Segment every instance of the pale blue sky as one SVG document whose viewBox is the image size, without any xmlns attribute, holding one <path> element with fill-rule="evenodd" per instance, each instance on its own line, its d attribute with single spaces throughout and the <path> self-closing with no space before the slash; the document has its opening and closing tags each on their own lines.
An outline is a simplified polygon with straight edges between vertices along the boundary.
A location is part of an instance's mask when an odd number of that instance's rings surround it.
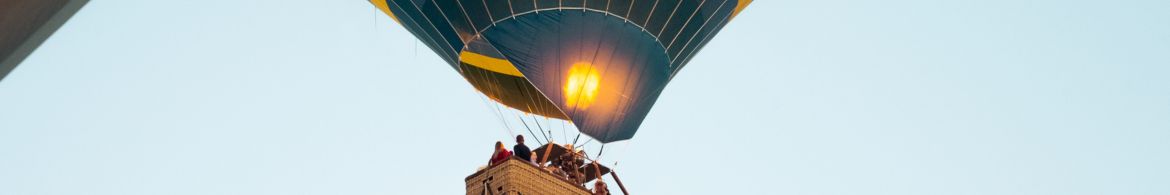
<svg viewBox="0 0 1170 195">
<path fill-rule="evenodd" d="M 1170 194 L 1170 32 L 1170 0 L 1079 1 L 1075 0 L 758 0 L 726 28 L 670 83 L 633 140 L 617 144 L 603 159 L 616 160 L 623 180 L 637 194 Z M 173 1 L 145 0 L 93 0 L 0 84 L 0 194 L 463 194 L 463 178 L 486 160 L 493 142 L 509 136 L 484 101 L 457 73 L 402 28 L 362 0 L 217 0 Z"/>
</svg>

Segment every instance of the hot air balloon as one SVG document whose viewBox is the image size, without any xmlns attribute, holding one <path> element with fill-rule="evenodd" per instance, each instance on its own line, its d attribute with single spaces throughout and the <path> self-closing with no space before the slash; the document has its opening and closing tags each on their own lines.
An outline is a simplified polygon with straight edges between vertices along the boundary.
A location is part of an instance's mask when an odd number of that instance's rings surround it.
<svg viewBox="0 0 1170 195">
<path fill-rule="evenodd" d="M 568 120 L 582 133 L 602 143 L 631 139 L 666 85 L 713 36 L 749 4 L 752 0 L 371 0 L 372 4 L 395 20 L 443 59 L 477 90 L 494 101 L 520 111 L 545 117 Z"/>
<path fill-rule="evenodd" d="M 570 121 L 580 132 L 603 144 L 631 139 L 668 83 L 725 25 L 749 4 L 752 0 L 371 0 L 372 4 L 403 26 L 465 78 L 474 88 L 495 102 L 525 113 Z M 518 160 L 508 160 L 476 172 L 465 179 L 468 194 L 589 194 L 580 185 L 608 173 L 627 195 L 625 188 L 613 170 L 598 164 L 598 159 L 590 159 L 591 165 L 576 163 L 582 151 L 575 146 L 577 139 L 563 147 L 552 144 L 551 137 L 541 131 L 547 143 L 536 150 L 540 160 L 534 163 Z M 546 159 L 555 158 L 565 162 L 555 166 L 567 169 L 570 174 L 558 176 L 544 170 Z M 597 179 L 595 190 L 605 190 L 603 182 Z M 529 129 L 534 139 L 539 137 Z M 601 158 L 601 151 L 594 157 Z"/>
</svg>

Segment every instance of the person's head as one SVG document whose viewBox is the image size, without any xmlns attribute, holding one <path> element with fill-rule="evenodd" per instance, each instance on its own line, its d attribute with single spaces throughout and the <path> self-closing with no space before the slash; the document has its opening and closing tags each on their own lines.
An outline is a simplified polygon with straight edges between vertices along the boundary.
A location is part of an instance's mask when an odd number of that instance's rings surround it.
<svg viewBox="0 0 1170 195">
<path fill-rule="evenodd" d="M 504 144 L 500 141 L 497 141 L 495 144 L 495 150 L 499 151 L 500 150 L 504 149 L 505 148 Z"/>
<path fill-rule="evenodd" d="M 521 135 L 517 135 L 516 138 L 516 142 L 519 144 L 524 144 L 524 137 Z"/>
<path fill-rule="evenodd" d="M 603 192 L 608 190 L 606 184 L 599 178 L 594 184 L 594 188 L 595 192 Z"/>
</svg>

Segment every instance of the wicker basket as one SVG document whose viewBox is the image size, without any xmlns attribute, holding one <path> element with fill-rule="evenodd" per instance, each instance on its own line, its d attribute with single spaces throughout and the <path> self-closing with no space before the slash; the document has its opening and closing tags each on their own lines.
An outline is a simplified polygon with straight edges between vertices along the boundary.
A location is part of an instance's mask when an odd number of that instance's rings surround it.
<svg viewBox="0 0 1170 195">
<path fill-rule="evenodd" d="M 576 195 L 590 195 L 589 191 L 583 187 L 574 185 L 569 182 L 555 176 L 526 161 L 516 158 L 512 158 L 503 163 L 495 165 L 479 171 L 465 178 L 467 195 L 479 195 L 484 194 L 505 195 L 518 195 L 522 194 L 535 195 L 551 195 L 555 194 Z M 492 192 L 488 193 L 484 193 L 486 183 Z"/>
</svg>

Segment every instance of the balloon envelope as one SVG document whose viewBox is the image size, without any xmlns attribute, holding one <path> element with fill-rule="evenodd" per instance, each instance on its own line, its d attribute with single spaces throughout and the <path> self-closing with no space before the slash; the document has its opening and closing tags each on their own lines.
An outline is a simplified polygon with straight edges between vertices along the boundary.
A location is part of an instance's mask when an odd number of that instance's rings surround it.
<svg viewBox="0 0 1170 195">
<path fill-rule="evenodd" d="M 603 143 L 631 139 L 669 81 L 725 24 L 752 1 L 745 0 L 496 0 L 371 0 L 373 4 L 387 13 L 452 66 L 479 91 L 495 101 L 518 110 L 548 117 L 570 120 L 583 133 Z"/>
</svg>

